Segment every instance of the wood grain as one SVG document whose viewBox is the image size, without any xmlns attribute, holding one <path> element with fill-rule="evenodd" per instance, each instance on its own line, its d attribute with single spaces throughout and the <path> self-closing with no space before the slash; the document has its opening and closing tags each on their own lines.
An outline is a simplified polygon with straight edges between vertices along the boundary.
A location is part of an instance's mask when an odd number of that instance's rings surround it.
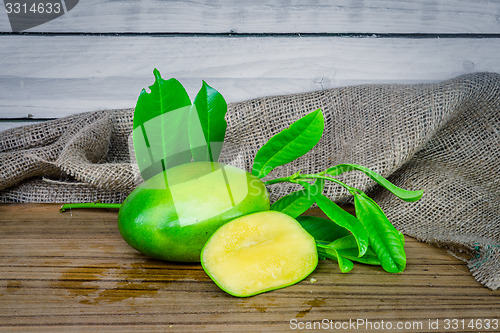
<svg viewBox="0 0 500 333">
<path fill-rule="evenodd" d="M 315 272 L 305 280 L 293 286 L 248 298 L 235 298 L 224 293 L 206 275 L 199 264 L 168 263 L 146 258 L 131 248 L 121 239 L 116 226 L 116 210 L 75 210 L 64 213 L 58 213 L 59 205 L 0 205 L 0 332 L 34 332 L 101 331 L 105 332 L 202 331 L 289 331 L 294 323 L 319 322 L 324 319 L 340 322 L 362 319 L 380 323 L 380 321 L 413 325 L 407 332 L 429 331 L 429 321 L 439 321 L 439 331 L 444 331 L 445 318 L 465 319 L 497 319 L 500 307 L 499 293 L 484 288 L 472 278 L 465 264 L 449 255 L 444 251 L 407 238 L 408 268 L 401 274 L 388 274 L 378 268 L 357 264 L 351 273 L 341 274 L 333 261 L 321 261 Z M 466 328 L 462 331 L 479 331 Z"/>
<path fill-rule="evenodd" d="M 306 2 L 300 1 L 275 0 L 269 1 L 258 0 L 244 2 L 235 0 L 149 1 L 84 0 L 79 2 L 71 11 L 55 20 L 28 30 L 32 32 L 72 32 L 153 33 L 157 32 L 226 33 L 230 32 L 245 33 L 413 33 L 500 33 L 499 5 L 497 0 L 468 1 L 464 0 L 441 0 L 437 1 L 417 0 L 397 0 L 357 1 L 341 0 L 337 1 L 319 0 Z M 0 31 L 5 32 L 11 31 L 5 12 L 0 9 Z"/>
<path fill-rule="evenodd" d="M 101 109 L 134 107 L 140 90 L 153 83 L 152 68 L 158 68 L 165 78 L 175 77 L 181 81 L 193 99 L 204 80 L 217 89 L 231 102 L 266 96 L 310 91 L 357 84 L 376 83 L 417 83 L 444 80 L 466 73 L 482 71 L 500 72 L 500 39 L 411 39 L 407 38 L 381 39 L 377 38 L 293 37 L 269 38 L 185 37 L 33 36 L 0 36 L 1 73 L 0 78 L 0 118 L 19 117 L 59 117 L 81 112 Z"/>
<path fill-rule="evenodd" d="M 10 128 L 16 127 L 29 125 L 39 123 L 37 120 L 37 122 L 29 121 L 0 121 L 0 132 L 4 130 L 6 130 Z M 0 116 L 1 118 L 1 114 Z"/>
</svg>

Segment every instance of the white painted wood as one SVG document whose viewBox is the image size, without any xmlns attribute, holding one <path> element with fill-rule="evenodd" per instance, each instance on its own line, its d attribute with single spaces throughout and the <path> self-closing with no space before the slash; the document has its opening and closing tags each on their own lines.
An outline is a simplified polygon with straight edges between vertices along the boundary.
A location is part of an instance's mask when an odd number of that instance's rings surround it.
<svg viewBox="0 0 500 333">
<path fill-rule="evenodd" d="M 500 39 L 401 39 L 313 37 L 305 38 L 237 38 L 215 37 L 186 38 L 182 37 L 86 37 L 64 36 L 52 37 L 30 36 L 0 36 L 0 117 L 24 117 L 31 113 L 34 117 L 60 117 L 79 112 L 108 108 L 134 107 L 141 89 L 153 83 L 152 69 L 157 66 L 164 78 L 175 77 L 181 81 L 194 99 L 203 79 L 222 93 L 229 103 L 262 96 L 293 93 L 366 83 L 399 83 L 430 82 L 447 79 L 469 72 L 486 71 L 500 72 Z"/>
<path fill-rule="evenodd" d="M 31 121 L 22 122 L 18 121 L 14 122 L 4 122 L 0 121 L 0 132 L 1 132 L 8 129 L 28 125 L 39 123 L 40 122 L 29 122 Z"/>
<path fill-rule="evenodd" d="M 249 1 L 227 0 L 194 0 L 190 1 L 150 0 L 137 1 L 129 0 L 81 0 L 78 5 L 62 17 L 29 30 L 35 32 L 191 32 L 226 33 L 232 31 L 242 33 L 315 33 L 319 32 L 340 33 L 358 32 L 365 33 L 500 33 L 500 4 L 499 0 L 341 0 L 334 1 L 326 0 L 303 1 L 293 0 Z M 0 9 L 0 31 L 11 31 L 5 12 Z"/>
</svg>

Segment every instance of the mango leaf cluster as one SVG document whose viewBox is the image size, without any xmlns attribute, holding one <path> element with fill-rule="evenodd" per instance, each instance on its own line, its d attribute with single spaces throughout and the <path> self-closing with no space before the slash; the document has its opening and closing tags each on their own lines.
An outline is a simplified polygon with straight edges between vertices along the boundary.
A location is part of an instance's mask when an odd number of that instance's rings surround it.
<svg viewBox="0 0 500 333">
<path fill-rule="evenodd" d="M 154 68 L 155 83 L 149 87 L 150 93 L 143 89 L 140 94 L 135 108 L 133 122 L 133 140 L 135 156 L 142 178 L 146 180 L 163 171 L 174 166 L 195 161 L 217 161 L 221 152 L 227 126 L 225 115 L 227 111 L 227 103 L 219 92 L 210 86 L 204 81 L 192 104 L 188 94 L 180 82 L 174 78 L 167 80 L 162 79 L 159 71 Z"/>
<path fill-rule="evenodd" d="M 404 235 L 393 226 L 377 203 L 360 190 L 343 183 L 334 177 L 346 172 L 357 170 L 363 172 L 370 178 L 401 199 L 410 202 L 416 201 L 423 195 L 423 191 L 410 191 L 399 188 L 380 175 L 365 167 L 355 164 L 340 164 L 317 174 L 302 174 L 298 172 L 290 176 L 266 181 L 267 186 L 284 181 L 301 185 L 303 189 L 296 191 L 281 198 L 272 205 L 271 209 L 285 213 L 297 219 L 301 224 L 315 239 L 320 257 L 337 260 L 341 272 L 349 272 L 353 267 L 353 261 L 373 265 L 380 265 L 386 271 L 392 273 L 402 272 L 406 266 L 406 255 L 404 249 Z M 288 163 L 302 156 L 311 150 L 321 139 L 324 129 L 324 120 L 321 110 L 318 109 L 293 123 L 290 127 L 275 135 L 257 152 L 254 162 L 252 172 L 255 176 L 262 178 L 269 174 L 274 168 Z M 325 181 L 331 181 L 347 188 L 354 197 L 355 215 L 351 215 L 323 194 Z M 315 202 L 328 218 L 302 216 Z"/>
<path fill-rule="evenodd" d="M 290 176 L 266 181 L 266 186 L 281 182 L 288 182 L 300 185 L 301 189 L 279 199 L 271 206 L 272 210 L 279 211 L 295 218 L 315 239 L 319 257 L 337 260 L 342 273 L 353 269 L 353 261 L 373 265 L 380 265 L 386 272 L 397 273 L 406 268 L 406 257 L 404 249 L 404 236 L 393 226 L 377 203 L 360 190 L 343 183 L 334 177 L 350 171 L 360 171 L 399 198 L 409 202 L 416 201 L 423 195 L 423 191 L 410 191 L 399 188 L 377 173 L 365 167 L 355 164 L 340 164 L 316 174 L 303 174 L 299 171 Z M 136 159 L 142 176 L 146 180 L 169 168 L 194 161 L 217 161 L 222 150 L 227 125 L 225 118 L 227 103 L 219 92 L 204 81 L 193 103 L 180 82 L 175 79 L 163 80 L 158 69 L 154 69 L 155 81 L 148 92 L 143 88 L 138 99 L 134 114 L 133 127 L 133 140 Z M 321 139 L 324 129 L 324 117 L 320 108 L 293 122 L 290 126 L 274 136 L 257 151 L 251 173 L 260 178 L 266 177 L 271 171 L 308 153 Z M 333 182 L 348 189 L 354 198 L 355 215 L 351 215 L 323 194 L 326 181 Z M 314 203 L 325 213 L 328 219 L 303 215 Z"/>
</svg>

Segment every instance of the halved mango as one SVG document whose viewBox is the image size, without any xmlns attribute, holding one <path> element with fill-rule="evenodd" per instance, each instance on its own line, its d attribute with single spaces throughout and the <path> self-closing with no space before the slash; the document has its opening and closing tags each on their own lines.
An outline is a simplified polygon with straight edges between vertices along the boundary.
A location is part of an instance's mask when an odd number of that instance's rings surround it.
<svg viewBox="0 0 500 333">
<path fill-rule="evenodd" d="M 314 238 L 293 218 L 285 214 L 275 211 L 263 211 L 236 218 L 219 228 L 206 243 L 201 254 L 201 262 L 205 271 L 220 288 L 233 296 L 246 297 L 292 285 L 304 279 L 316 268 L 318 261 L 317 251 Z"/>
</svg>

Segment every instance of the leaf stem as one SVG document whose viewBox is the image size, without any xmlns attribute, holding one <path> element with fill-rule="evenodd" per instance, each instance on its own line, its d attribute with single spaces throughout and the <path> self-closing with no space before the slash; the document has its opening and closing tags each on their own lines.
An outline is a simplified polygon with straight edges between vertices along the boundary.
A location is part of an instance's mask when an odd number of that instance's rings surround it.
<svg viewBox="0 0 500 333">
<path fill-rule="evenodd" d="M 283 177 L 269 180 L 263 183 L 266 185 L 270 185 L 282 182 L 290 182 L 291 176 L 286 176 L 288 177 Z"/>
<path fill-rule="evenodd" d="M 295 174 L 291 176 L 283 177 L 278 178 L 266 181 L 264 185 L 270 185 L 282 182 L 286 182 L 297 183 L 301 180 L 324 179 L 338 184 L 344 187 L 349 190 L 349 192 L 353 194 L 359 192 L 359 190 L 346 184 L 341 181 L 330 176 L 325 176 L 323 172 L 315 174 Z"/>
<path fill-rule="evenodd" d="M 60 211 L 61 212 L 63 212 L 69 209 L 90 208 L 99 208 L 103 209 L 104 208 L 119 209 L 122 205 L 123 204 L 118 204 L 104 203 L 96 202 L 94 203 L 79 203 L 65 204 L 61 206 Z"/>
</svg>

